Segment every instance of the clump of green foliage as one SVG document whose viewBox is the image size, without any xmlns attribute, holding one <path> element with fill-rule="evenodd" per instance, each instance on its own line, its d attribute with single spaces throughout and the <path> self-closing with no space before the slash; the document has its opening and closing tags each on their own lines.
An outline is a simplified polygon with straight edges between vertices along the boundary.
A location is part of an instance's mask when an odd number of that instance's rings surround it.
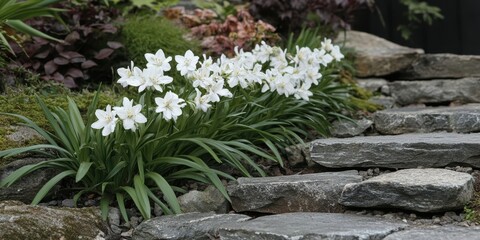
<svg viewBox="0 0 480 240">
<path fill-rule="evenodd" d="M 400 31 L 402 37 L 406 40 L 410 38 L 412 34 L 412 30 L 416 28 L 418 24 L 424 23 L 428 25 L 432 25 L 433 21 L 443 19 L 443 15 L 441 14 L 441 10 L 439 7 L 430 5 L 425 1 L 413 0 L 400 0 L 400 3 L 408 8 L 405 14 L 408 22 L 405 24 L 399 25 L 397 29 Z"/>
<path fill-rule="evenodd" d="M 195 53 L 200 53 L 200 47 L 198 42 L 190 39 L 186 40 L 183 36 L 187 34 L 187 30 L 162 17 L 150 16 L 135 16 L 127 19 L 122 30 L 122 36 L 125 47 L 127 51 L 128 57 L 138 65 L 145 65 L 146 61 L 144 57 L 145 53 L 154 53 L 159 49 L 163 49 L 166 55 L 172 56 L 179 55 L 183 55 L 187 50 L 191 50 Z"/>
</svg>

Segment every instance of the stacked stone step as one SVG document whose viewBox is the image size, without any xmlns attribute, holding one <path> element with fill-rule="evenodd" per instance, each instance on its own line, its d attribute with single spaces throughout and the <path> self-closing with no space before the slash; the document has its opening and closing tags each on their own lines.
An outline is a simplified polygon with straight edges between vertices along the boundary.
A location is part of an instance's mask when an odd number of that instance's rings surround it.
<svg viewBox="0 0 480 240">
<path fill-rule="evenodd" d="M 287 149 L 290 165 L 306 163 L 323 167 L 324 172 L 310 174 L 257 178 L 239 178 L 227 187 L 235 214 L 191 213 L 173 217 L 169 216 L 150 220 L 141 224 L 134 232 L 133 239 L 201 239 L 211 237 L 222 239 L 458 239 L 480 239 L 480 228 L 452 226 L 417 226 L 406 220 L 400 221 L 384 217 L 364 216 L 348 209 L 388 209 L 429 214 L 461 210 L 472 198 L 474 191 L 474 181 L 470 174 L 444 169 L 448 166 L 457 165 L 480 168 L 480 133 L 480 113 L 480 94 L 480 57 L 445 54 L 424 54 L 422 50 L 403 47 L 364 33 L 350 31 L 346 35 L 346 46 L 356 48 L 356 67 L 360 76 L 359 85 L 385 96 L 373 99 L 390 109 L 377 112 L 369 119 L 335 122 L 332 131 L 334 138 L 319 139 L 304 146 L 293 146 Z M 237 213 L 270 214 L 255 218 Z M 445 107 L 427 107 L 424 105 L 439 105 L 452 103 L 456 106 Z M 359 174 L 366 169 L 375 169 L 371 175 Z M 379 169 L 388 169 L 382 174 Z M 460 103 L 474 103 L 457 106 Z"/>
</svg>

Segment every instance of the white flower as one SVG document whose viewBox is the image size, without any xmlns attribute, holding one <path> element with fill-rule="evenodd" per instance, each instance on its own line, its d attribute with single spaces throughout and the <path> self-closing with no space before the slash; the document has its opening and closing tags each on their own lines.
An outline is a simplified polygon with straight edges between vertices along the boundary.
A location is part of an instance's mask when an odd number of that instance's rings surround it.
<svg viewBox="0 0 480 240">
<path fill-rule="evenodd" d="M 211 98 L 207 95 L 203 95 L 202 97 L 202 93 L 197 88 L 195 89 L 197 94 L 194 100 L 195 105 L 196 109 L 200 109 L 204 112 L 208 112 L 207 111 L 211 106 L 211 104 L 209 104 L 209 98 Z"/>
<path fill-rule="evenodd" d="M 278 94 L 281 95 L 289 96 L 295 93 L 295 89 L 293 84 L 291 83 L 287 77 L 279 75 L 275 80 L 274 85 L 275 83 L 275 88 Z"/>
<path fill-rule="evenodd" d="M 95 114 L 98 119 L 98 120 L 91 125 L 92 128 L 97 129 L 102 129 L 103 127 L 102 134 L 103 136 L 107 136 L 112 133 L 114 132 L 117 120 L 115 111 L 112 111 L 110 105 L 107 105 L 106 110 L 106 111 L 98 109 L 96 110 Z"/>
<path fill-rule="evenodd" d="M 330 56 L 331 54 L 333 58 L 337 61 L 339 61 L 344 58 L 344 56 L 341 52 L 339 46 L 334 46 L 330 53 Z"/>
<path fill-rule="evenodd" d="M 332 40 L 330 39 L 325 38 L 324 41 L 321 42 L 321 48 L 328 52 L 332 51 L 333 47 Z"/>
<path fill-rule="evenodd" d="M 224 88 L 224 81 L 222 80 L 220 80 L 207 88 L 209 97 L 211 102 L 219 102 L 220 100 L 220 96 L 228 97 L 232 97 L 232 93 L 227 89 Z"/>
<path fill-rule="evenodd" d="M 157 114 L 158 113 L 163 113 L 163 117 L 166 121 L 167 120 L 173 119 L 175 121 L 182 113 L 181 107 L 182 108 L 186 105 L 184 100 L 178 97 L 178 95 L 170 91 L 166 93 L 164 98 L 160 98 L 160 97 L 155 98 L 155 101 L 158 106 L 156 109 Z"/>
<path fill-rule="evenodd" d="M 148 62 L 147 64 L 147 68 L 157 68 L 163 71 L 168 71 L 172 68 L 171 67 L 169 63 L 172 59 L 172 57 L 168 56 L 170 57 L 165 58 L 165 54 L 164 54 L 163 50 L 159 49 L 155 54 L 156 55 L 149 53 L 145 54 L 145 58 Z"/>
<path fill-rule="evenodd" d="M 147 120 L 145 116 L 141 113 L 142 105 L 140 104 L 133 106 L 133 100 L 129 100 L 128 98 L 124 97 L 123 100 L 123 106 L 121 107 L 114 107 L 114 109 L 118 117 L 123 121 L 123 125 L 124 129 L 129 130 L 135 131 L 136 127 L 136 123 L 143 123 L 147 122 Z"/>
<path fill-rule="evenodd" d="M 168 84 L 172 82 L 173 78 L 169 76 L 164 76 L 162 70 L 157 68 L 148 68 L 143 70 L 143 77 L 144 81 L 142 85 L 140 85 L 139 90 L 139 92 L 143 91 L 146 88 L 152 88 L 160 92 L 163 92 L 162 85 Z"/>
<path fill-rule="evenodd" d="M 194 55 L 192 51 L 188 50 L 185 54 L 184 56 L 178 55 L 175 56 L 175 60 L 177 63 L 176 69 L 179 71 L 182 76 L 184 76 L 196 70 L 196 64 L 198 63 L 199 57 Z"/>
<path fill-rule="evenodd" d="M 120 77 L 120 79 L 116 82 L 122 85 L 122 87 L 126 87 L 134 82 L 137 82 L 140 77 L 141 73 L 141 70 L 137 67 L 134 66 L 134 63 L 135 62 L 131 61 L 131 66 L 128 68 L 120 68 L 116 70 Z"/>
<path fill-rule="evenodd" d="M 308 84 L 304 84 L 299 88 L 297 88 L 295 93 L 294 94 L 295 98 L 298 99 L 302 99 L 306 101 L 309 101 L 309 97 L 313 95 L 314 94 L 310 91 L 309 90 L 310 86 Z"/>
</svg>

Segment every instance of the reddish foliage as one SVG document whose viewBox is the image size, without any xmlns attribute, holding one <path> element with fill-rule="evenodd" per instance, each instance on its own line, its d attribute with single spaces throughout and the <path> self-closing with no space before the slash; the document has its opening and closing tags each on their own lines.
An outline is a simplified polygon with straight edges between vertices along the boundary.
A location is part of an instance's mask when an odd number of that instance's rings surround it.
<svg viewBox="0 0 480 240">
<path fill-rule="evenodd" d="M 211 10 L 207 9 L 197 9 L 192 12 L 185 11 L 185 9 L 177 7 L 165 10 L 165 16 L 171 19 L 178 19 L 186 26 L 190 28 L 193 36 L 202 40 L 201 44 L 204 49 L 212 54 L 218 55 L 225 54 L 231 57 L 234 53 L 234 47 L 237 46 L 246 50 L 250 50 L 254 45 L 263 41 L 273 43 L 279 39 L 273 26 L 262 21 L 256 21 L 246 9 L 239 9 L 236 15 L 228 15 L 224 21 L 219 20 L 217 14 Z"/>
</svg>

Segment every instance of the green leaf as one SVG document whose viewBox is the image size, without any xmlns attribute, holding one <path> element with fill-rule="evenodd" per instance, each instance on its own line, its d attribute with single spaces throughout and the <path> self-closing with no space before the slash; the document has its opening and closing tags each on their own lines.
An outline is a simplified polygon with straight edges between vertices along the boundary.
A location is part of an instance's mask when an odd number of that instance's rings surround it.
<svg viewBox="0 0 480 240">
<path fill-rule="evenodd" d="M 76 176 L 75 180 L 77 183 L 82 180 L 89 170 L 93 163 L 94 162 L 81 162 L 80 165 L 76 174 Z"/>
<path fill-rule="evenodd" d="M 124 199 L 124 195 L 121 193 L 116 193 L 116 197 L 118 206 L 121 214 L 125 222 L 129 222 L 129 219 L 126 211 Z"/>
<path fill-rule="evenodd" d="M 175 214 L 181 213 L 180 205 L 179 205 L 175 194 L 172 188 L 168 182 L 159 174 L 154 172 L 149 172 L 144 176 L 153 180 L 158 187 L 162 192 L 166 201 L 172 210 Z"/>
<path fill-rule="evenodd" d="M 61 42 L 62 41 L 58 39 L 50 36 L 35 29 L 26 24 L 20 20 L 6 20 L 5 23 L 6 24 L 16 30 L 29 35 L 34 36 L 35 36 L 59 42 Z"/>
<path fill-rule="evenodd" d="M 141 179 L 139 175 L 135 175 L 134 178 L 134 186 L 137 197 L 139 203 L 138 207 L 142 209 L 143 209 L 144 214 L 142 214 L 145 219 L 150 219 L 151 215 L 151 209 L 149 200 L 147 192 L 145 189 L 147 188 L 144 183 L 144 179 Z"/>
<path fill-rule="evenodd" d="M 35 197 L 32 201 L 32 205 L 37 205 L 47 194 L 55 185 L 66 177 L 75 175 L 76 172 L 73 170 L 67 170 L 58 174 L 47 182 L 38 192 Z"/>
<path fill-rule="evenodd" d="M 103 194 L 100 200 L 100 206 L 102 219 L 105 221 L 107 220 L 109 211 L 110 198 L 107 195 Z"/>
</svg>

